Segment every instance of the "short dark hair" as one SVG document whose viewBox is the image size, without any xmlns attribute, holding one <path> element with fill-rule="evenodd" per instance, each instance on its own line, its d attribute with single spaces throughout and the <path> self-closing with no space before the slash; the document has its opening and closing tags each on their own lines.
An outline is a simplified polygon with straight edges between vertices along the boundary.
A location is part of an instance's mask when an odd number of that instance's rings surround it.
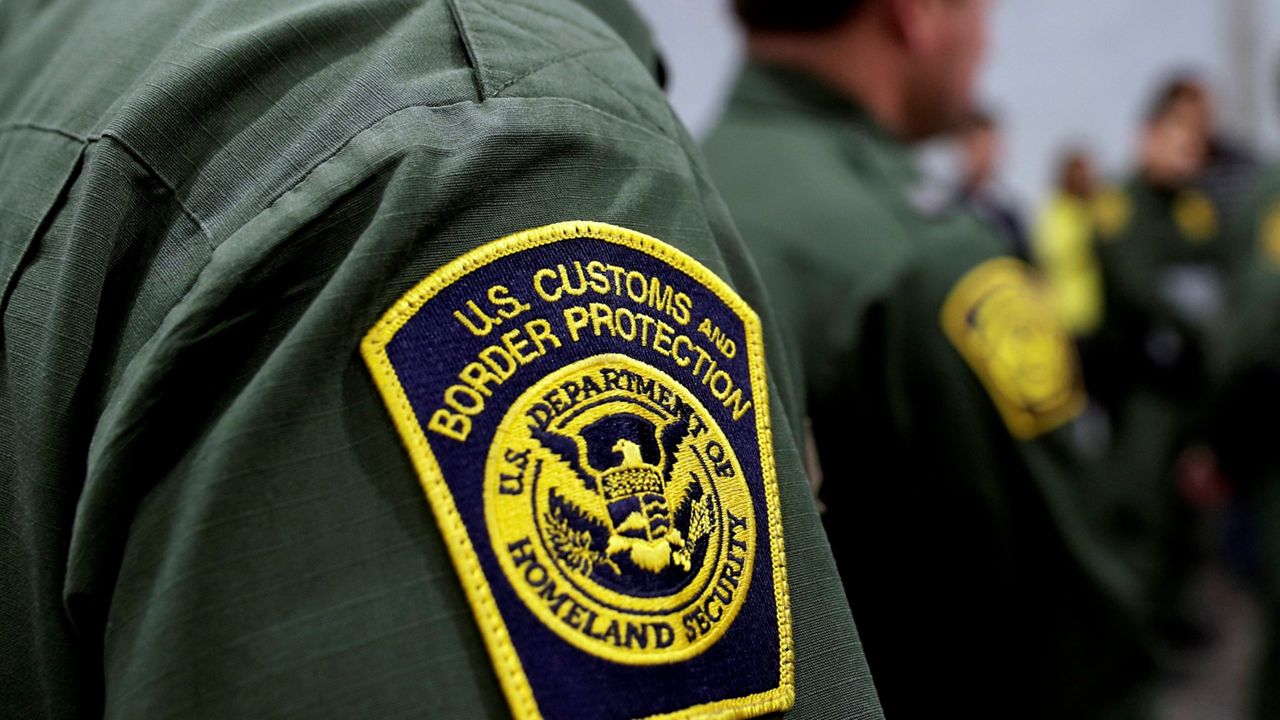
<svg viewBox="0 0 1280 720">
<path fill-rule="evenodd" d="M 835 26 L 847 19 L 864 4 L 867 0 L 734 0 L 734 10 L 748 30 L 805 32 L 825 30 Z"/>
<path fill-rule="evenodd" d="M 1185 71 L 1171 75 L 1158 87 L 1147 108 L 1146 121 L 1152 123 L 1162 120 L 1174 108 L 1184 101 L 1203 101 L 1207 95 L 1204 82 L 1197 74 Z"/>
</svg>

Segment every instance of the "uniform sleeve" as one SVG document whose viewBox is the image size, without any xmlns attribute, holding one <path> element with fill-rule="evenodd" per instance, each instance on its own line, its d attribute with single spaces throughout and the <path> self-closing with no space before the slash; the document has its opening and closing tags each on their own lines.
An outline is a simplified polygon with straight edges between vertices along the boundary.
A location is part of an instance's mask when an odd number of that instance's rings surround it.
<svg viewBox="0 0 1280 720">
<path fill-rule="evenodd" d="M 218 248 L 198 281 L 135 360 L 97 428 L 72 545 L 68 602 L 86 632 L 102 631 L 107 717 L 508 717 L 508 708 L 437 524 L 400 438 L 358 350 L 365 333 L 414 285 L 452 260 L 494 239 L 533 227 L 578 219 L 612 223 L 667 240 L 726 279 L 750 283 L 750 269 L 725 218 L 708 207 L 686 150 L 656 132 L 568 99 L 495 99 L 479 104 L 408 108 L 358 134 Z M 801 473 L 786 415 L 778 409 L 773 425 L 792 584 L 797 656 L 832 675 L 800 674 L 796 717 L 879 717 L 855 632 Z"/>
<path fill-rule="evenodd" d="M 894 425 L 883 438 L 860 441 L 884 454 L 883 465 L 868 467 L 858 480 L 859 495 L 825 500 L 829 508 L 855 501 L 866 506 L 846 522 L 865 525 L 890 552 L 857 552 L 865 582 L 881 590 L 850 594 L 873 668 L 885 668 L 878 679 L 887 715 L 912 716 L 937 702 L 911 691 L 913 678 L 928 678 L 938 693 L 962 705 L 980 703 L 994 715 L 1045 712 L 1045 717 L 1070 717 L 1115 688 L 1099 686 L 1129 675 L 1138 659 L 1117 638 L 1133 638 L 1131 577 L 1101 549 L 1084 497 L 1098 490 L 1093 473 L 1072 444 L 1073 422 L 1084 404 L 1074 347 L 1026 265 L 964 237 L 950 237 L 903 270 L 864 328 L 861 382 L 883 389 L 868 395 Z M 1072 697 L 1054 697 L 1053 688 L 1072 688 Z M 1103 660 L 1115 663 L 1112 673 L 1097 670 Z"/>
</svg>

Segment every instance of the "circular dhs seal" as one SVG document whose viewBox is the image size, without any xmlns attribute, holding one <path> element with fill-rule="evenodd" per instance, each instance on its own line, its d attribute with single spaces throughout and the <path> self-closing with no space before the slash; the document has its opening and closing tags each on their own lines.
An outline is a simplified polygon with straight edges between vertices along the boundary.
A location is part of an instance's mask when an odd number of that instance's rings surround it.
<svg viewBox="0 0 1280 720">
<path fill-rule="evenodd" d="M 989 359 L 988 371 L 994 385 L 1007 397 L 1033 409 L 1053 405 L 1071 394 L 1075 375 L 1074 355 L 1068 339 L 1050 310 L 1038 302 L 1038 295 L 1029 296 L 1024 287 L 1011 285 L 994 291 L 973 312 L 972 322 L 987 351 Z"/>
<path fill-rule="evenodd" d="M 655 368 L 622 355 L 610 354 L 590 358 L 560 369 L 536 382 L 513 404 L 499 426 L 487 460 L 484 491 L 486 518 L 492 546 L 506 575 L 524 604 L 557 635 L 588 653 L 620 663 L 639 664 L 667 663 L 692 657 L 712 646 L 726 631 L 746 599 L 757 544 L 752 500 L 738 460 L 725 434 L 688 389 Z"/>
</svg>

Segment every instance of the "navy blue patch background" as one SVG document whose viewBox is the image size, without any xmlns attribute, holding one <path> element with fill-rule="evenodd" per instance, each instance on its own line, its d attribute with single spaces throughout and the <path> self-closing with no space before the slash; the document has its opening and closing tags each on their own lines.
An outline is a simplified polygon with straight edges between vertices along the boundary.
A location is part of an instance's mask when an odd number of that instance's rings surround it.
<svg viewBox="0 0 1280 720">
<path fill-rule="evenodd" d="M 671 712 L 697 705 L 769 691 L 779 685 L 779 642 L 768 519 L 755 416 L 759 401 L 750 379 L 749 346 L 742 320 L 710 290 L 684 272 L 645 253 L 607 241 L 579 237 L 522 250 L 478 268 L 438 292 L 395 334 L 386 352 L 418 418 L 466 528 L 542 712 L 547 719 L 615 720 Z M 494 432 L 515 400 L 533 383 L 561 366 L 603 353 L 622 353 L 664 371 L 698 396 L 730 441 L 744 473 L 755 509 L 756 549 L 748 595 L 733 624 L 711 648 L 689 660 L 668 664 L 639 666 L 614 663 L 576 649 L 545 626 L 514 593 L 492 550 L 484 515 L 484 470 Z M 535 271 L 578 260 L 611 263 L 658 278 L 691 296 L 693 312 L 689 325 L 666 321 L 714 354 L 713 343 L 695 330 L 706 317 L 735 341 L 738 350 L 732 361 L 716 356 L 737 387 L 751 388 L 752 410 L 737 422 L 686 367 L 640 343 L 588 333 L 575 343 L 567 336 L 561 310 L 597 301 L 659 315 L 625 296 L 588 294 L 547 304 L 531 289 Z M 427 430 L 424 424 L 442 404 L 443 391 L 459 382 L 456 374 L 486 346 L 501 343 L 500 334 L 538 316 L 547 319 L 565 344 L 523 368 L 494 390 L 464 443 Z M 470 299 L 485 308 L 487 289 L 497 283 L 534 308 L 484 337 L 475 337 L 452 316 Z"/>
</svg>

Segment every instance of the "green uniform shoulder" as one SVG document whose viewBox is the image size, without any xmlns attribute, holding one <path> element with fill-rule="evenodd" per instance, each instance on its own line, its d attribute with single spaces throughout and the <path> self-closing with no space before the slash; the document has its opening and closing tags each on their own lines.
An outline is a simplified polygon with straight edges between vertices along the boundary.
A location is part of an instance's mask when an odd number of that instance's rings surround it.
<svg viewBox="0 0 1280 720">
<path fill-rule="evenodd" d="M 595 12 L 573 1 L 548 4 L 491 2 L 483 0 L 456 0 L 454 7 L 467 54 L 475 67 L 480 99 L 555 97 L 573 100 L 650 129 L 666 137 L 677 137 L 683 131 L 653 78 L 655 52 L 641 21 L 626 4 L 614 2 L 586 2 L 608 8 L 613 27 Z"/>
<path fill-rule="evenodd" d="M 754 63 L 744 70 L 725 115 L 709 137 L 705 147 L 715 179 L 753 250 L 770 259 L 808 262 L 807 272 L 844 278 L 857 277 L 860 282 L 841 285 L 860 292 L 883 287 L 912 264 L 935 262 L 938 248 L 965 242 L 997 253 L 999 246 L 993 235 L 972 216 L 929 196 L 907 149 L 894 140 L 861 110 L 815 79 L 784 69 Z"/>
<path fill-rule="evenodd" d="M 796 264 L 796 274 L 843 277 L 854 274 L 866 280 L 856 288 L 877 284 L 875 276 L 891 274 L 890 269 L 905 262 L 910 250 L 904 226 L 880 191 L 849 172 L 849 140 L 822 128 L 806 129 L 801 121 L 787 125 L 762 119 L 721 124 L 705 146 L 715 182 L 756 255 L 767 268 L 776 263 Z"/>
<path fill-rule="evenodd" d="M 1280 195 L 1280 163 L 1274 163 L 1260 172 L 1251 189 L 1247 199 L 1255 203 L 1263 197 Z"/>
<path fill-rule="evenodd" d="M 1240 260 L 1229 277 L 1231 299 L 1237 311 L 1232 313 L 1223 336 L 1223 348 L 1216 371 L 1220 384 L 1230 384 L 1262 367 L 1273 366 L 1280 360 L 1280 343 L 1276 340 L 1280 322 L 1280 239 L 1280 164 L 1261 174 L 1240 206 L 1239 214 L 1230 230 L 1229 239 Z"/>
<path fill-rule="evenodd" d="M 810 358 L 851 351 L 860 317 L 884 295 L 896 276 L 911 259 L 911 244 L 893 207 L 894 199 L 878 182 L 883 159 L 864 130 L 862 113 L 831 89 L 801 72 L 752 62 L 743 68 L 724 115 L 704 144 L 711 173 L 745 239 L 762 268 L 790 346 L 803 358 L 808 379 L 795 382 L 812 387 L 838 381 L 834 376 L 815 383 L 814 374 L 839 373 L 838 366 L 828 363 L 810 366 Z"/>
<path fill-rule="evenodd" d="M 1280 267 L 1280 163 L 1260 174 L 1241 205 L 1241 211 L 1232 232 L 1239 246 L 1247 246 L 1256 252 L 1260 251 L 1271 266 Z M 1252 253 L 1248 253 L 1248 257 L 1258 257 Z"/>
<path fill-rule="evenodd" d="M 0 187 L 0 205 L 21 210 L 0 253 L 9 300 L 5 343 L 14 349 L 0 416 L 25 418 L 22 438 L 0 476 L 36 500 L 21 511 L 43 518 L 0 542 L 29 561 L 5 566 L 5 632 L 25 677 L 3 688 L 7 707 L 46 707 L 48 687 L 73 716 L 103 701 L 76 654 L 102 658 L 88 673 L 106 686 L 107 715 L 418 714 L 476 717 L 531 716 L 530 687 L 546 717 L 631 717 L 692 708 L 757 714 L 786 707 L 794 687 L 796 717 L 879 717 L 874 692 L 803 475 L 775 376 L 785 364 L 758 351 L 775 345 L 755 271 L 655 83 L 635 35 L 614 30 L 577 2 L 203 2 L 197 7 L 102 1 L 52 7 L 57 20 L 4 36 L 0 65 L 18 57 L 32 73 L 0 76 L 0 161 L 31 182 Z M 600 418 L 628 402 L 643 408 L 622 421 L 631 445 L 606 437 L 624 465 L 597 476 L 548 454 L 574 500 L 525 521 L 555 524 L 556 539 L 587 544 L 565 562 L 673 577 L 693 566 L 707 578 L 699 611 L 655 630 L 637 619 L 628 630 L 562 592 L 515 597 L 519 573 L 503 574 L 474 497 L 451 508 L 409 428 L 463 397 L 493 425 L 515 401 L 513 385 L 587 378 L 590 338 L 609 344 L 630 371 L 648 356 L 733 428 L 734 478 L 758 477 L 734 513 L 752 504 L 756 548 L 753 594 L 719 592 L 744 613 L 707 599 L 712 569 L 690 546 L 731 521 L 687 510 L 697 494 L 673 495 L 680 529 L 629 566 L 612 556 L 636 543 L 604 543 L 607 512 L 577 514 L 593 481 L 627 494 L 663 476 L 643 422 L 665 425 L 662 463 L 690 453 L 677 432 L 700 430 L 674 380 L 613 374 L 609 404 L 572 417 Z M 486 468 L 482 450 L 436 453 L 450 480 Z M 394 400 L 412 376 L 444 384 L 411 413 Z M 486 554 L 488 595 L 459 547 Z M 418 333 L 381 357 L 372 347 L 410 325 Z M 760 667 L 738 689 L 722 658 Z M 573 270 L 589 274 L 593 296 L 579 301 Z M 656 693 L 644 663 L 671 670 Z M 504 640 L 494 601 L 520 638 Z M 696 659 L 733 622 L 725 646 Z M 458 508 L 468 513 L 471 535 L 459 535 Z M 743 568 L 733 564 L 722 583 L 741 583 Z M 161 41 L 130 42 L 139 26 Z"/>
<path fill-rule="evenodd" d="M 1193 186 L 1164 189 L 1139 176 L 1135 176 L 1122 183 L 1104 187 L 1091 202 L 1097 237 L 1104 245 L 1118 241 L 1162 242 L 1167 246 L 1170 239 L 1190 248 L 1210 246 L 1219 236 L 1225 223 L 1220 211 L 1207 194 Z"/>
</svg>

